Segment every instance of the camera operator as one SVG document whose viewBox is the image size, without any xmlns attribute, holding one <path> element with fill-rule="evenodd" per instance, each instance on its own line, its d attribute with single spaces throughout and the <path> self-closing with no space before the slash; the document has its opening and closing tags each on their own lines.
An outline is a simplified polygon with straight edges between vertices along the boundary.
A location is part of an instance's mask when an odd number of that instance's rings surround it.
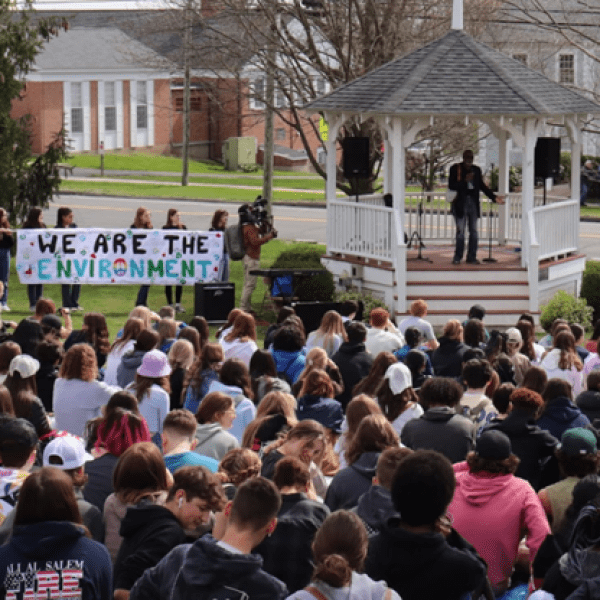
<svg viewBox="0 0 600 600">
<path fill-rule="evenodd" d="M 277 236 L 277 232 L 268 221 L 266 211 L 264 207 L 267 202 L 259 197 L 252 205 L 244 204 L 238 211 L 240 219 L 243 225 L 243 235 L 245 254 L 243 259 L 244 273 L 244 284 L 241 299 L 240 308 L 247 312 L 251 310 L 251 297 L 257 283 L 257 276 L 250 275 L 250 271 L 260 268 L 260 260 L 261 246 Z"/>
</svg>

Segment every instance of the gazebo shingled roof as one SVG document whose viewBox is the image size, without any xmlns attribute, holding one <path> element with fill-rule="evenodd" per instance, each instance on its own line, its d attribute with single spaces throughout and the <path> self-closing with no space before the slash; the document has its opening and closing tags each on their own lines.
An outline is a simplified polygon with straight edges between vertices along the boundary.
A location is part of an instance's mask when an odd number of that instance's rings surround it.
<svg viewBox="0 0 600 600">
<path fill-rule="evenodd" d="M 600 112 L 600 106 L 579 93 L 552 81 L 538 72 L 472 38 L 462 30 L 452 30 L 443 37 L 403 57 L 396 59 L 333 91 L 307 104 L 305 108 L 311 111 L 326 111 L 356 113 L 371 115 L 491 115 L 521 116 L 594 113 Z"/>
</svg>

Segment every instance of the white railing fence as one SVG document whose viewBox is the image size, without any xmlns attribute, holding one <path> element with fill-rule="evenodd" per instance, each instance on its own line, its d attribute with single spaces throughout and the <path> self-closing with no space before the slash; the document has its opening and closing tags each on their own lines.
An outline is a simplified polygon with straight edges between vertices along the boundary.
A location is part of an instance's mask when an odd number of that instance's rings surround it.
<svg viewBox="0 0 600 600">
<path fill-rule="evenodd" d="M 393 216 L 394 209 L 385 206 L 382 195 L 359 196 L 359 201 L 349 198 L 328 201 L 328 251 L 384 260 L 391 260 L 394 240 Z M 579 206 L 576 200 L 556 202 L 543 206 L 543 196 L 535 196 L 535 207 L 531 213 L 538 243 L 540 260 L 574 251 L 578 249 L 579 219 Z M 404 218 L 404 231 L 409 238 L 413 232 L 419 232 L 425 242 L 453 242 L 455 234 L 455 223 L 444 195 L 439 193 L 407 194 Z M 487 240 L 491 237 L 493 242 L 503 244 L 510 242 L 520 244 L 522 240 L 522 212 L 520 195 L 509 195 L 504 206 L 489 202 L 482 202 L 482 214 L 478 224 L 480 240 Z"/>
<path fill-rule="evenodd" d="M 394 212 L 392 208 L 370 204 L 336 200 L 328 202 L 328 251 L 388 261 L 392 259 L 392 245 L 394 237 L 392 227 Z"/>
<path fill-rule="evenodd" d="M 543 206 L 537 206 L 529 213 L 535 233 L 535 238 L 539 246 L 539 260 L 554 258 L 578 250 L 579 232 L 579 200 L 570 200 Z"/>
</svg>

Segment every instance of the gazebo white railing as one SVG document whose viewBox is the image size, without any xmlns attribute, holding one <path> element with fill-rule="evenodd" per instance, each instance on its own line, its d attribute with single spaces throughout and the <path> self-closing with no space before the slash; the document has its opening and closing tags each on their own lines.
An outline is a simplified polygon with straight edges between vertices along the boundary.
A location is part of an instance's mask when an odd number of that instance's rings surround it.
<svg viewBox="0 0 600 600">
<path fill-rule="evenodd" d="M 392 261 L 395 235 L 393 228 L 395 208 L 386 207 L 382 195 L 359 196 L 359 201 L 349 198 L 328 201 L 328 233 L 327 246 L 329 252 L 387 261 Z M 539 250 L 538 261 L 574 252 L 578 249 L 579 219 L 579 204 L 577 200 L 560 201 L 544 206 L 542 197 L 536 197 L 536 205 L 530 213 Z M 482 216 L 478 224 L 480 240 L 489 239 L 491 230 L 491 239 L 502 246 L 509 242 L 520 244 L 522 239 L 522 205 L 519 195 L 511 195 L 503 207 L 489 202 L 482 205 Z M 455 223 L 447 205 L 440 194 L 428 193 L 429 200 L 422 203 L 421 236 L 423 241 L 453 243 L 455 234 Z M 419 229 L 419 206 L 413 202 L 405 211 L 405 230 L 407 237 Z M 417 194 L 408 194 L 407 201 L 420 200 L 424 196 Z"/>
</svg>

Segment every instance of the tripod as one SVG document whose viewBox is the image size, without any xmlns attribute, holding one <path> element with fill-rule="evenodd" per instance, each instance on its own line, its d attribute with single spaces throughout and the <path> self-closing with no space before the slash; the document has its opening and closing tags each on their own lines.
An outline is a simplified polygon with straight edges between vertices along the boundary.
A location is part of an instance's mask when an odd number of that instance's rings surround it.
<svg viewBox="0 0 600 600">
<path fill-rule="evenodd" d="M 416 242 L 418 249 L 418 253 L 416 257 L 409 258 L 406 260 L 418 260 L 432 263 L 432 260 L 422 255 L 422 248 L 425 248 L 425 245 L 422 240 L 422 233 L 423 205 L 423 198 L 421 197 L 419 201 L 418 212 L 418 217 L 417 230 L 412 232 L 407 245 L 407 248 L 411 248 L 414 242 Z"/>
<path fill-rule="evenodd" d="M 491 206 L 488 206 L 488 219 L 489 241 L 489 252 L 488 257 L 483 259 L 483 262 L 490 263 L 494 263 L 498 262 L 497 259 L 492 258 L 492 210 Z"/>
</svg>

